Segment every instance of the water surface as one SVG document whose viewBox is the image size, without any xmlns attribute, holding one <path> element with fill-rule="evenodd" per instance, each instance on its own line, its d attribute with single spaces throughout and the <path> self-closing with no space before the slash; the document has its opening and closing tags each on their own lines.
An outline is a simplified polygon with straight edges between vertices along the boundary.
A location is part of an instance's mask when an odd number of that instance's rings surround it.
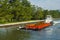
<svg viewBox="0 0 60 40">
<path fill-rule="evenodd" d="M 21 30 L 23 29 L 17 30 L 17 28 L 12 27 L 14 28 L 0 28 L 0 40 L 60 40 L 60 24 L 56 24 L 56 25 L 48 27 L 44 29 L 39 31 L 27 30 Z"/>
</svg>

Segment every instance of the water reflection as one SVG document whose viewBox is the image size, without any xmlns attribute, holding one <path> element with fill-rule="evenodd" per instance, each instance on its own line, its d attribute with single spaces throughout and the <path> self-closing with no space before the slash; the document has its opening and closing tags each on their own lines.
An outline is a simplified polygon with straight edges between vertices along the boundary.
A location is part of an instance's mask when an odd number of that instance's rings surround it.
<svg viewBox="0 0 60 40">
<path fill-rule="evenodd" d="M 25 31 L 19 31 L 21 30 L 17 31 L 16 29 L 10 28 L 0 28 L 0 40 L 28 40 L 29 36 L 29 32 Z"/>
<path fill-rule="evenodd" d="M 51 26 L 49 27 L 39 31 L 27 30 L 17 30 L 17 28 L 0 28 L 0 40 L 60 40 L 60 24 L 55 24 L 57 25 Z"/>
<path fill-rule="evenodd" d="M 56 24 L 58 25 L 51 26 L 40 31 L 35 31 L 31 32 L 31 38 L 28 40 L 60 40 L 60 28 L 59 30 L 60 24 Z"/>
</svg>

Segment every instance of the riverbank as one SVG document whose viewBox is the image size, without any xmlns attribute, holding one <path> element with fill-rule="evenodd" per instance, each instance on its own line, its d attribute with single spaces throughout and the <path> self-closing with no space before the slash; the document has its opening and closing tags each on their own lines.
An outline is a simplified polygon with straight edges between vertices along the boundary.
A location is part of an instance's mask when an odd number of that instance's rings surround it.
<svg viewBox="0 0 60 40">
<path fill-rule="evenodd" d="M 5 26 L 3 27 L 8 26 L 12 26 L 22 24 L 30 23 L 35 22 L 45 21 L 43 20 L 31 20 L 33 21 L 28 21 L 20 22 L 8 23 L 4 24 L 0 24 L 0 27 Z"/>
</svg>

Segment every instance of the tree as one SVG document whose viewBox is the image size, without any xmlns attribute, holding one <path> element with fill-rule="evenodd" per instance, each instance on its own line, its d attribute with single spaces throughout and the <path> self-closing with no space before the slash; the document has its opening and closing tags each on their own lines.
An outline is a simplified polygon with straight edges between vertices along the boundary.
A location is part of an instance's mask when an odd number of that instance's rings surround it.
<svg viewBox="0 0 60 40">
<path fill-rule="evenodd" d="M 48 14 L 48 10 L 43 10 L 44 20 L 46 16 L 46 15 L 50 15 Z"/>
<path fill-rule="evenodd" d="M 31 5 L 31 3 L 27 0 L 0 0 L 0 23 L 13 22 L 21 21 L 32 20 L 44 19 L 46 16 L 47 15 L 51 15 L 55 18 L 59 18 L 58 17 L 60 18 L 60 11 L 58 10 L 51 10 L 47 11 L 49 10 L 44 10 L 40 7 L 37 6 L 37 8 L 35 5 Z"/>
<path fill-rule="evenodd" d="M 41 7 L 37 7 L 37 9 L 34 15 L 34 19 L 43 19 L 43 11 Z"/>
</svg>

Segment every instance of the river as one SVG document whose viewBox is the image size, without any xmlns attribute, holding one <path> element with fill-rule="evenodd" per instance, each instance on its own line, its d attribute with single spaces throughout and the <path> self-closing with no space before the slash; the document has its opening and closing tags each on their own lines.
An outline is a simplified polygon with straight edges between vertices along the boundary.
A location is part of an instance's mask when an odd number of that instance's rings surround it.
<svg viewBox="0 0 60 40">
<path fill-rule="evenodd" d="M 39 31 L 27 30 L 21 30 L 23 29 L 17 30 L 18 29 L 13 27 L 9 28 L 0 28 L 0 40 L 60 40 L 60 24 L 56 24 L 56 25 L 48 27 Z"/>
</svg>

